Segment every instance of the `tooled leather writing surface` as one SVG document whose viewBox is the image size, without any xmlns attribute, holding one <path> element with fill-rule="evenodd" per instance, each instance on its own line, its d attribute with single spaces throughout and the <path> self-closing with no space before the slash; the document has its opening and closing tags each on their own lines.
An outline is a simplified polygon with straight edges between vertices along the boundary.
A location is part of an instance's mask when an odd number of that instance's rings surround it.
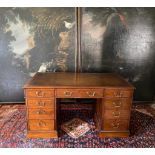
<svg viewBox="0 0 155 155">
<path fill-rule="evenodd" d="M 25 88 L 33 86 L 40 87 L 38 86 L 51 87 L 63 87 L 67 86 L 76 87 L 86 87 L 84 86 L 91 87 L 129 87 L 133 88 L 133 86 L 119 76 L 115 74 L 111 73 L 38 73 L 23 87 Z"/>
</svg>

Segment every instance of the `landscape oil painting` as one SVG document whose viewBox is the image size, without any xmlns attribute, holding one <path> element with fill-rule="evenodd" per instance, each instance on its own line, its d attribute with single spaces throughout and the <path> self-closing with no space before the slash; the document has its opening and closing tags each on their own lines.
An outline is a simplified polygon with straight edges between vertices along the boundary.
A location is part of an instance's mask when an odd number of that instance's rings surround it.
<svg viewBox="0 0 155 155">
<path fill-rule="evenodd" d="M 0 84 L 0 101 L 4 101 L 8 99 L 14 101 L 19 101 L 23 100 L 23 93 L 22 88 L 25 82 L 37 72 L 45 72 L 50 71 L 55 72 L 64 71 L 75 71 L 75 8 L 0 8 L 0 71 L 1 69 L 0 80 L 4 82 Z"/>
</svg>

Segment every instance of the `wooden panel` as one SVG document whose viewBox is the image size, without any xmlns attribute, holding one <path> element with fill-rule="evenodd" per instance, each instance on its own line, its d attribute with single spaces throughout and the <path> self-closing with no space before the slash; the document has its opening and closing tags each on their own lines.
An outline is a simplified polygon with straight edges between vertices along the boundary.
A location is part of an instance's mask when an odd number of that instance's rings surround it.
<svg viewBox="0 0 155 155">
<path fill-rule="evenodd" d="M 104 119 L 119 119 L 117 118 L 122 119 L 129 119 L 130 113 L 130 111 L 128 110 L 105 110 L 104 115 Z"/>
<path fill-rule="evenodd" d="M 29 120 L 28 123 L 28 129 L 32 131 L 42 130 L 45 131 L 54 130 L 54 120 Z"/>
<path fill-rule="evenodd" d="M 110 132 L 101 131 L 99 134 L 100 139 L 101 138 L 110 137 L 128 137 L 129 135 L 129 131 L 123 132 L 112 132 L 108 131 Z"/>
<path fill-rule="evenodd" d="M 105 89 L 104 92 L 104 96 L 107 97 L 132 97 L 133 91 L 128 89 Z"/>
<path fill-rule="evenodd" d="M 80 96 L 86 98 L 102 98 L 103 96 L 103 89 L 95 89 L 89 88 L 91 89 L 83 89 L 79 90 Z"/>
<path fill-rule="evenodd" d="M 109 98 L 111 99 L 106 98 L 105 100 L 104 98 L 104 108 L 107 110 L 112 109 L 110 110 L 117 109 L 126 110 L 130 110 L 131 105 L 132 101 L 131 99 L 125 98 L 118 98 L 120 99 L 116 98 Z"/>
<path fill-rule="evenodd" d="M 49 99 L 39 98 L 41 99 L 36 99 L 28 98 L 27 100 L 27 104 L 29 108 L 50 108 L 54 109 L 54 98 Z"/>
<path fill-rule="evenodd" d="M 29 138 L 58 138 L 58 134 L 57 131 L 53 130 L 54 131 L 44 131 L 46 132 L 40 131 L 29 131 L 28 129 L 27 136 Z"/>
<path fill-rule="evenodd" d="M 47 109 L 43 108 L 45 109 L 40 108 L 36 109 L 38 108 L 34 109 L 28 109 L 28 118 L 31 119 L 54 119 L 54 109 L 46 108 Z"/>
<path fill-rule="evenodd" d="M 103 126 L 101 127 L 105 130 L 112 131 L 124 131 L 128 130 L 128 125 L 129 127 L 128 123 L 129 125 L 129 120 L 118 120 L 112 119 L 114 120 L 105 119 L 103 122 Z"/>
<path fill-rule="evenodd" d="M 41 97 L 39 98 L 46 97 L 53 97 L 54 95 L 54 89 L 30 89 L 26 90 L 26 96 L 29 97 L 38 97 L 36 98 Z"/>
</svg>

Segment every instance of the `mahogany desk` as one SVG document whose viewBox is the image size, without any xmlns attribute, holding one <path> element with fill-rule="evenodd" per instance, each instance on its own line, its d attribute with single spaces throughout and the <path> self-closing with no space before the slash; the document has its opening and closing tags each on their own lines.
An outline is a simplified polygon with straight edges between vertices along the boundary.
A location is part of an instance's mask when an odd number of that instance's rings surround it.
<svg viewBox="0 0 155 155">
<path fill-rule="evenodd" d="M 24 87 L 27 109 L 27 136 L 31 138 L 58 138 L 57 125 L 57 119 L 59 114 L 58 109 L 57 99 L 62 98 L 93 98 L 97 99 L 95 111 L 95 116 L 96 128 L 98 129 L 100 137 L 127 137 L 129 134 L 130 110 L 131 112 L 132 99 L 134 87 L 118 75 L 109 73 L 37 73 Z"/>
</svg>

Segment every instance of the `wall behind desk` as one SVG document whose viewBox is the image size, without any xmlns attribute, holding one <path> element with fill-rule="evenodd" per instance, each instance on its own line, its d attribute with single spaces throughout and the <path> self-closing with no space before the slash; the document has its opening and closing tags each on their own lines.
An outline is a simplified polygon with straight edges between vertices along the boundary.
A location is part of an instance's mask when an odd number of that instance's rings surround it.
<svg viewBox="0 0 155 155">
<path fill-rule="evenodd" d="M 32 77 L 40 68 L 46 68 L 47 71 L 56 72 L 63 71 L 68 72 L 75 72 L 76 47 L 76 26 L 75 8 L 0 8 L 0 102 L 13 102 L 24 101 L 23 90 L 22 88 L 26 81 Z M 133 84 L 136 88 L 134 96 L 134 100 L 141 101 L 149 101 L 153 100 L 155 92 L 155 39 L 155 8 L 82 8 L 81 13 L 81 56 L 82 64 L 81 68 L 82 72 L 115 72 L 122 75 L 127 80 Z"/>
</svg>

